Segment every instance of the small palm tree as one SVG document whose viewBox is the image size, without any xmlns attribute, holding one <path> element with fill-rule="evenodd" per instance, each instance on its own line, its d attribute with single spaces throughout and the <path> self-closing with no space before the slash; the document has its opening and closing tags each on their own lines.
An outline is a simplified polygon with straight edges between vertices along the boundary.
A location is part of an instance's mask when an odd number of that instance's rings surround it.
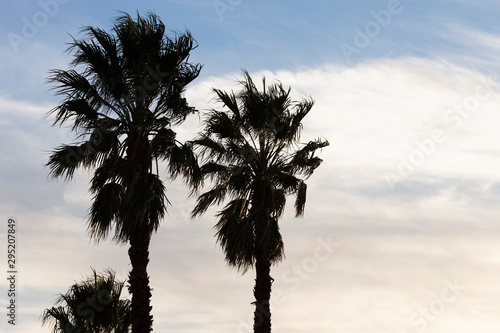
<svg viewBox="0 0 500 333">
<path fill-rule="evenodd" d="M 47 325 L 52 327 L 52 332 L 57 333 L 129 333 L 131 324 L 131 302 L 127 299 L 119 299 L 125 282 L 116 281 L 115 273 L 109 269 L 100 275 L 93 269 L 93 275 L 82 282 L 73 284 L 65 294 L 60 294 L 56 301 L 56 306 L 46 309 L 42 315 L 42 325 Z"/>
<path fill-rule="evenodd" d="M 186 181 L 196 183 L 199 176 L 196 160 L 189 146 L 178 142 L 172 127 L 181 123 L 195 111 L 182 96 L 186 86 L 199 75 L 202 66 L 188 63 L 190 52 L 197 46 L 189 32 L 170 38 L 165 35 L 165 26 L 156 14 L 148 13 L 145 18 L 138 15 L 135 21 L 128 13 L 118 17 L 111 33 L 92 27 L 85 28 L 86 38 L 72 41 L 69 50 L 74 55 L 72 70 L 53 70 L 48 81 L 55 84 L 57 92 L 64 97 L 62 103 L 51 111 L 55 116 L 54 125 L 71 124 L 71 129 L 78 134 L 78 143 L 61 145 L 52 153 L 48 161 L 51 177 L 71 179 L 77 167 L 94 171 L 90 189 L 94 196 L 88 219 L 88 227 L 91 237 L 97 241 L 104 239 L 112 232 L 116 241 L 130 244 L 129 253 L 132 269 L 129 275 L 129 290 L 132 296 L 132 332 L 137 333 L 149 333 L 152 328 L 149 279 L 147 271 L 150 239 L 165 214 L 168 201 L 165 195 L 165 187 L 158 175 L 158 160 L 167 160 L 169 175 L 173 178 L 180 174 L 184 176 Z"/>
<path fill-rule="evenodd" d="M 295 206 L 296 216 L 303 215 L 306 199 L 306 185 L 303 179 L 309 177 L 322 161 L 315 153 L 319 149 L 327 146 L 329 142 L 318 139 L 303 145 L 299 144 L 302 121 L 312 108 L 313 102 L 310 98 L 297 102 L 291 102 L 290 89 L 285 90 L 280 83 L 267 87 L 263 78 L 263 91 L 258 91 L 249 74 L 245 72 L 245 80 L 240 82 L 243 88 L 239 94 L 229 93 L 214 89 L 218 99 L 229 111 L 212 110 L 206 117 L 202 133 L 193 141 L 205 160 L 201 172 L 212 181 L 213 187 L 198 197 L 193 216 L 204 213 L 212 204 L 218 204 L 228 198 L 230 200 L 218 214 L 218 222 L 215 227 L 218 243 L 222 246 L 228 264 L 244 272 L 255 265 L 256 275 L 254 294 L 255 298 L 254 331 L 260 333 L 267 333 L 271 331 L 271 314 L 269 305 L 272 281 L 270 274 L 271 265 L 280 261 L 284 254 L 283 243 L 279 228 L 278 221 L 283 214 L 286 198 L 290 194 L 296 194 Z"/>
</svg>

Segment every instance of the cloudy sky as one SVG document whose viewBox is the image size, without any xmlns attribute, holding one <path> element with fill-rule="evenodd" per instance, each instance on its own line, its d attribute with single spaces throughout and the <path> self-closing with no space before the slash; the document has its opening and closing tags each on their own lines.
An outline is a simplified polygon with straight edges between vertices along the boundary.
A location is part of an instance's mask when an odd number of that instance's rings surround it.
<svg viewBox="0 0 500 333">
<path fill-rule="evenodd" d="M 89 242 L 84 222 L 91 199 L 87 192 L 89 175 L 81 172 L 71 183 L 51 180 L 45 167 L 49 150 L 73 138 L 65 129 L 53 128 L 44 116 L 59 101 L 45 81 L 49 69 L 66 69 L 71 58 L 65 53 L 66 45 L 86 25 L 108 29 L 119 12 L 155 11 L 171 31 L 190 30 L 199 43 L 190 60 L 204 64 L 201 76 L 187 89 L 188 101 L 202 112 L 212 106 L 210 88 L 234 89 L 244 67 L 257 79 L 265 75 L 270 83 L 278 80 L 291 88 L 295 100 L 311 95 L 317 103 L 304 122 L 303 142 L 321 135 L 332 144 L 321 153 L 324 163 L 310 179 L 305 217 L 296 220 L 290 210 L 281 221 L 286 253 L 285 261 L 273 268 L 273 332 L 360 333 L 439 333 L 500 332 L 500 239 L 500 143 L 498 131 L 500 124 L 500 4 L 495 0 L 448 0 L 272 1 L 224 0 L 118 1 L 43 0 L 39 1 L 5 1 L 0 17 L 0 147 L 0 193 L 2 266 L 6 275 L 6 237 L 8 217 L 15 219 L 18 227 L 18 314 L 16 327 L 6 324 L 7 280 L 0 278 L 1 331 L 12 332 L 50 332 L 39 324 L 39 314 L 75 281 L 91 273 L 91 268 L 116 270 L 119 279 L 125 279 L 129 270 L 127 247 L 106 241 L 98 245 Z M 242 275 L 227 267 L 213 236 L 215 208 L 196 220 L 188 218 L 194 202 L 180 182 L 168 182 L 169 214 L 152 240 L 150 269 L 155 332 L 209 333 L 214 332 L 251 332 L 253 272 Z M 181 138 L 190 139 L 199 128 L 198 117 L 192 117 L 178 131 Z"/>
</svg>

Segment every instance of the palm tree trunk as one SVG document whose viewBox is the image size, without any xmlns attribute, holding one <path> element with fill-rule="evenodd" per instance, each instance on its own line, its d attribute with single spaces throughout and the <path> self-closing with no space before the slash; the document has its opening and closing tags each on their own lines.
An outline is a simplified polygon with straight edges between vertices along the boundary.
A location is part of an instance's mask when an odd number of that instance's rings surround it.
<svg viewBox="0 0 500 333">
<path fill-rule="evenodd" d="M 138 227 L 130 239 L 129 255 L 132 267 L 129 277 L 129 291 L 132 295 L 131 310 L 132 333 L 150 333 L 152 330 L 152 317 L 150 314 L 152 308 L 150 304 L 151 292 L 149 284 L 149 278 L 147 272 L 147 266 L 149 262 L 149 250 L 150 236 L 146 225 Z"/>
<path fill-rule="evenodd" d="M 270 269 L 271 265 L 270 260 L 261 254 L 257 253 L 255 265 L 256 269 L 256 275 L 254 291 L 254 295 L 256 300 L 254 303 L 256 307 L 254 314 L 254 333 L 271 333 L 271 321 L 270 302 L 272 279 L 270 275 Z"/>
<path fill-rule="evenodd" d="M 137 223 L 130 235 L 130 247 L 128 252 L 131 263 L 132 269 L 129 275 L 129 291 L 132 297 L 131 304 L 131 313 L 132 333 L 150 333 L 152 330 L 152 321 L 150 300 L 152 295 L 149 283 L 149 277 L 147 271 L 147 266 L 149 262 L 149 247 L 151 236 L 149 225 L 148 215 L 142 217 L 142 223 Z M 137 182 L 139 184 L 146 182 L 150 160 L 148 153 L 149 144 L 146 136 L 141 132 L 140 128 L 137 128 L 129 134 L 130 143 L 128 149 L 127 156 L 139 165 L 139 174 Z"/>
</svg>

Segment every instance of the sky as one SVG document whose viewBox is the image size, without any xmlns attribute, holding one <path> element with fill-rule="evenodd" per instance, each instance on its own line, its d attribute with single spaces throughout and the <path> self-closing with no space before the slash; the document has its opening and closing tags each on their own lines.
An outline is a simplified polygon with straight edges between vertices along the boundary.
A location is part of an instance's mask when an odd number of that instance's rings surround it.
<svg viewBox="0 0 500 333">
<path fill-rule="evenodd" d="M 4 1 L 0 17 L 0 127 L 0 210 L 1 214 L 0 245 L 4 278 L 0 279 L 1 332 L 49 332 L 49 327 L 42 327 L 39 318 L 71 284 L 91 274 L 91 269 L 114 269 L 122 281 L 130 269 L 126 246 L 108 240 L 96 245 L 88 239 L 85 223 L 91 200 L 88 190 L 89 173 L 81 172 L 70 182 L 49 179 L 45 164 L 52 149 L 75 138 L 64 128 L 52 127 L 46 113 L 60 102 L 46 81 L 50 69 L 67 69 L 72 57 L 64 50 L 85 25 L 109 29 L 120 12 L 153 11 L 161 17 L 170 33 L 189 30 L 200 46 L 192 52 L 190 62 L 203 64 L 202 73 L 187 89 L 186 98 L 201 114 L 215 105 L 211 88 L 235 90 L 245 68 L 257 82 L 262 78 L 291 87 L 294 100 L 311 96 L 316 104 L 304 121 L 303 142 L 322 136 L 331 142 L 320 154 L 324 161 L 308 181 L 308 199 L 304 218 L 296 218 L 290 206 L 280 223 L 287 258 L 272 269 L 274 281 L 271 304 L 273 332 L 358 333 L 439 333 L 500 332 L 500 286 L 497 279 L 500 274 L 500 141 L 497 134 L 500 123 L 500 4 L 494 0 L 280 1 L 216 0 L 110 1 L 44 0 L 36 1 Z M 152 238 L 149 267 L 155 332 L 205 333 L 218 332 L 250 333 L 252 327 L 254 270 L 244 275 L 228 267 L 214 237 L 216 206 L 200 218 L 189 219 L 194 200 L 180 181 L 167 181 L 167 195 L 171 203 L 167 217 Z M 17 260 L 17 325 L 7 324 L 7 219 L 16 220 Z M 177 130 L 181 139 L 188 140 L 200 130 L 199 116 L 192 116 Z"/>
</svg>

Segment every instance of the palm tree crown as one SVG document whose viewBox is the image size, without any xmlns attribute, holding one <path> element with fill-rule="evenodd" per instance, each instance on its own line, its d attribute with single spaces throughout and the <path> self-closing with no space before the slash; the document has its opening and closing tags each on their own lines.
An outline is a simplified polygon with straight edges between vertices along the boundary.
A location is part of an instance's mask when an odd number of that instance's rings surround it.
<svg viewBox="0 0 500 333">
<path fill-rule="evenodd" d="M 48 82 L 55 83 L 58 93 L 64 97 L 63 102 L 51 111 L 55 116 L 55 124 L 61 125 L 72 121 L 71 129 L 78 133 L 79 143 L 61 146 L 51 155 L 48 163 L 52 176 L 70 179 L 78 167 L 96 169 L 91 184 L 91 190 L 95 195 L 89 221 L 90 233 L 97 239 L 105 238 L 114 223 L 116 240 L 126 242 L 136 226 L 147 213 L 150 231 L 155 230 L 166 210 L 163 184 L 154 172 L 152 162 L 156 159 L 168 159 L 172 177 L 184 172 L 194 174 L 196 170 L 189 163 L 194 161 L 187 146 L 178 144 L 171 126 L 182 122 L 189 114 L 195 111 L 182 96 L 185 86 L 197 77 L 202 66 L 187 63 L 190 51 L 196 46 L 189 32 L 173 40 L 165 37 L 165 27 L 159 18 L 152 13 L 145 18 L 139 16 L 135 22 L 128 14 L 118 18 L 113 30 L 115 35 L 94 27 L 84 28 L 88 38 L 81 40 L 74 40 L 69 50 L 74 51 L 73 70 L 53 70 Z M 147 169 L 140 168 L 146 161 Z"/>
<path fill-rule="evenodd" d="M 59 146 L 49 157 L 50 174 L 54 177 L 72 178 L 76 169 L 80 167 L 93 170 L 90 189 L 94 196 L 88 219 L 88 226 L 91 237 L 98 241 L 105 238 L 112 230 L 114 239 L 119 242 L 130 242 L 129 253 L 132 265 L 130 280 L 130 290 L 132 294 L 132 319 L 134 332 L 150 332 L 152 322 L 149 303 L 150 293 L 146 270 L 150 237 L 166 213 L 167 202 L 163 181 L 158 177 L 158 160 L 166 160 L 170 176 L 184 175 L 186 181 L 196 184 L 200 175 L 195 158 L 189 146 L 178 142 L 172 127 L 183 122 L 195 109 L 189 106 L 183 95 L 186 86 L 199 75 L 202 66 L 188 63 L 190 52 L 197 46 L 189 31 L 171 38 L 165 35 L 165 26 L 155 14 L 149 12 L 144 18 L 138 14 L 135 21 L 128 13 L 118 17 L 111 33 L 92 27 L 84 28 L 85 38 L 81 40 L 74 39 L 69 49 L 74 57 L 71 70 L 52 70 L 49 80 L 63 99 L 62 103 L 52 110 L 57 125 L 71 123 L 71 129 L 77 133 L 77 143 Z"/>
<path fill-rule="evenodd" d="M 297 216 L 303 215 L 306 199 L 306 184 L 303 179 L 308 178 L 321 163 L 321 159 L 315 155 L 316 151 L 328 145 L 328 141 L 317 139 L 304 144 L 299 144 L 303 118 L 311 111 L 314 102 L 310 99 L 305 99 L 300 102 L 292 102 L 290 95 L 290 89 L 286 90 L 280 83 L 267 87 L 263 78 L 263 90 L 259 91 L 248 73 L 244 72 L 245 80 L 241 81 L 242 90 L 237 94 L 214 89 L 217 99 L 229 110 L 225 111 L 211 110 L 204 121 L 204 131 L 194 141 L 204 159 L 202 173 L 212 181 L 213 187 L 198 197 L 193 216 L 204 213 L 212 204 L 221 204 L 227 197 L 229 201 L 218 214 L 218 222 L 215 227 L 217 239 L 224 251 L 228 264 L 244 272 L 255 265 L 257 270 L 257 280 L 254 292 L 257 302 L 256 316 L 270 317 L 268 308 L 259 310 L 259 303 L 268 302 L 272 278 L 269 275 L 269 266 L 284 258 L 283 243 L 279 229 L 278 220 L 283 215 L 286 197 L 291 194 L 296 194 L 295 211 Z M 264 332 L 271 329 L 269 320 L 269 329 L 258 330 Z"/>
<path fill-rule="evenodd" d="M 73 332 L 86 333 L 128 333 L 131 325 L 130 310 L 131 305 L 129 300 L 119 299 L 125 282 L 116 281 L 116 277 L 113 271 L 108 270 L 101 274 L 93 270 L 93 276 L 88 278 L 82 282 L 73 284 L 65 294 L 60 294 L 56 301 L 56 306 L 46 309 L 41 316 L 42 324 L 52 326 L 52 332 L 57 333 Z"/>
</svg>

